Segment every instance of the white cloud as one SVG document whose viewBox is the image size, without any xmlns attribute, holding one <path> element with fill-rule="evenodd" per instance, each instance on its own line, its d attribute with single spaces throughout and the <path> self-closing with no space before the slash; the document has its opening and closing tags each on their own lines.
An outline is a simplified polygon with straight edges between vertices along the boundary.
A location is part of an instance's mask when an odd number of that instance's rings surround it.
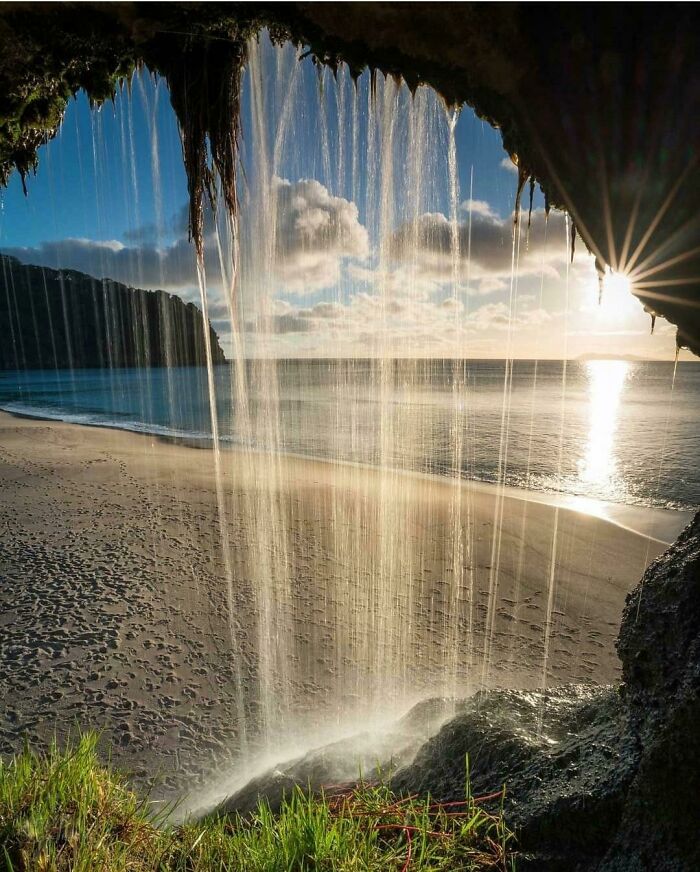
<svg viewBox="0 0 700 872">
<path fill-rule="evenodd" d="M 287 300 L 277 299 L 273 301 L 271 313 L 249 320 L 246 324 L 246 328 L 250 333 L 261 334 L 267 333 L 275 335 L 290 333 L 307 333 L 338 328 L 336 322 L 347 319 L 348 313 L 347 307 L 337 302 L 319 302 L 310 307 L 294 307 Z"/>
<path fill-rule="evenodd" d="M 369 250 L 368 233 L 360 222 L 356 205 L 348 200 L 332 196 L 324 186 L 313 180 L 302 180 L 295 183 L 275 178 L 271 200 L 276 210 L 276 244 L 274 278 L 280 290 L 297 294 L 310 294 L 337 284 L 344 261 L 366 258 Z M 4 249 L 5 253 L 15 256 L 23 262 L 55 268 L 74 269 L 99 278 L 108 278 L 138 287 L 166 289 L 179 292 L 197 287 L 196 263 L 193 246 L 187 239 L 187 208 L 183 206 L 168 225 L 166 235 L 175 234 L 174 242 L 160 245 L 153 224 L 126 233 L 127 244 L 114 240 L 99 241 L 77 238 L 45 242 L 35 247 Z M 220 288 L 222 284 L 215 235 L 215 225 L 211 211 L 207 210 L 205 216 L 205 266 L 209 288 Z M 241 255 L 249 270 L 259 269 L 260 239 L 244 232 L 243 239 L 248 245 Z"/>
<path fill-rule="evenodd" d="M 500 218 L 484 201 L 466 201 L 463 205 L 467 210 L 471 204 L 471 215 L 466 216 L 454 227 L 443 213 L 426 213 L 398 228 L 385 243 L 385 263 L 381 268 L 351 267 L 348 272 L 354 279 L 370 284 L 386 293 L 409 293 L 414 297 L 428 297 L 457 280 L 459 290 L 469 294 L 486 295 L 505 290 L 509 286 L 513 264 L 518 278 L 544 275 L 556 278 L 562 277 L 568 256 L 567 239 L 564 214 L 552 212 L 547 220 L 543 209 L 534 209 L 530 218 L 523 212 L 517 248 L 513 250 L 513 217 Z"/>
<path fill-rule="evenodd" d="M 481 331 L 493 329 L 503 331 L 515 328 L 532 327 L 537 327 L 552 320 L 552 315 L 542 308 L 521 310 L 512 313 L 508 306 L 502 302 L 484 304 L 470 315 L 468 323 L 471 328 Z"/>
<path fill-rule="evenodd" d="M 341 265 L 349 259 L 363 260 L 369 252 L 369 238 L 366 228 L 360 223 L 357 206 L 344 198 L 333 196 L 318 181 L 306 179 L 294 183 L 277 178 L 274 183 L 274 199 L 277 213 L 276 236 L 276 256 L 275 273 L 282 291 L 298 294 L 309 294 L 332 287 L 339 281 Z"/>
<path fill-rule="evenodd" d="M 259 347 L 283 355 L 293 348 L 321 354 L 395 354 L 400 356 L 430 354 L 454 355 L 467 354 L 475 341 L 487 336 L 494 337 L 510 328 L 514 335 L 522 336 L 550 322 L 553 316 L 541 308 L 530 308 L 531 300 L 517 301 L 517 310 L 510 316 L 508 307 L 504 302 L 488 303 L 469 313 L 463 300 L 451 297 L 440 299 L 391 298 L 374 293 L 358 292 L 345 302 L 321 302 L 309 307 L 290 306 L 286 301 L 276 301 L 272 316 L 247 325 Z"/>
<path fill-rule="evenodd" d="M 475 214 L 498 221 L 499 217 L 490 204 L 486 201 L 471 198 L 464 201 L 460 204 L 460 209 L 465 213 L 470 213 Z"/>
</svg>

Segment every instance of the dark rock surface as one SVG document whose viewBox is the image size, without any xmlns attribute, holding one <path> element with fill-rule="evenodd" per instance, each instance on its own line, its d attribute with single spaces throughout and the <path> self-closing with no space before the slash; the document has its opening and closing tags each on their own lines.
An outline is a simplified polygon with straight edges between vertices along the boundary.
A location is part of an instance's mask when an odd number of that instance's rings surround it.
<svg viewBox="0 0 700 872">
<path fill-rule="evenodd" d="M 224 801 L 219 808 L 222 813 L 236 812 L 245 813 L 254 810 L 260 797 L 265 797 L 274 811 L 278 810 L 284 797 L 289 795 L 297 785 L 314 792 L 356 782 L 360 776 L 365 779 L 385 778 L 398 767 L 407 763 L 426 740 L 447 719 L 460 709 L 463 703 L 441 698 L 433 698 L 418 703 L 386 732 L 359 734 L 310 751 L 304 755 L 280 765 L 249 782 L 245 787 Z"/>
<path fill-rule="evenodd" d="M 21 264 L 16 258 L 0 255 L 0 370 L 30 369 L 129 367 L 194 366 L 206 364 L 203 317 L 198 307 L 164 291 L 149 291 L 132 288 L 108 279 L 100 279 L 72 270 L 59 270 Z M 209 326 L 213 364 L 223 363 L 225 359 L 215 331 Z"/>
<path fill-rule="evenodd" d="M 548 869 L 590 869 L 600 860 L 622 815 L 624 787 L 632 781 L 637 759 L 637 746 L 625 729 L 625 714 L 617 691 L 611 688 L 588 688 L 574 685 L 549 692 L 491 691 L 472 696 L 464 712 L 449 722 L 421 748 L 414 761 L 394 777 L 391 788 L 401 793 L 429 793 L 442 801 L 459 800 L 465 793 L 465 764 L 468 757 L 472 793 L 489 794 L 506 785 L 506 813 L 509 824 L 517 830 L 523 850 L 534 855 L 529 866 L 524 861 L 519 868 Z"/>
<path fill-rule="evenodd" d="M 623 694 L 629 718 L 628 729 L 640 746 L 640 762 L 625 801 L 624 815 L 604 867 L 611 872 L 646 869 L 663 870 L 700 870 L 700 613 L 700 512 L 674 545 L 650 566 L 640 584 L 628 597 L 617 646 L 623 666 Z"/>
<path fill-rule="evenodd" d="M 505 813 L 509 824 L 517 830 L 522 855 L 517 868 L 553 872 L 696 872 L 700 867 L 700 816 L 697 803 L 700 786 L 700 512 L 674 545 L 651 565 L 627 601 L 618 642 L 624 677 L 622 688 L 571 685 L 549 691 L 483 691 L 464 701 L 426 700 L 381 738 L 360 736 L 315 751 L 255 780 L 221 806 L 224 811 L 251 809 L 261 794 L 270 797 L 273 807 L 297 784 L 316 790 L 335 781 L 355 780 L 359 761 L 388 770 L 391 762 L 399 766 L 390 783 L 396 792 L 428 794 L 445 802 L 464 797 L 467 763 L 472 794 L 489 794 L 506 785 Z M 458 712 L 446 721 L 451 706 Z"/>
<path fill-rule="evenodd" d="M 700 788 L 700 512 L 671 548 L 650 565 L 639 585 L 628 597 L 617 646 L 623 665 L 624 685 L 618 690 L 568 687 L 552 693 L 494 692 L 476 695 L 461 714 L 449 722 L 421 748 L 413 762 L 394 777 L 392 785 L 396 790 L 429 792 L 441 800 L 459 799 L 463 793 L 465 756 L 469 754 L 473 792 L 490 792 L 507 783 L 506 815 L 519 833 L 522 849 L 532 858 L 526 868 L 618 872 L 649 870 L 689 872 L 700 869 L 700 815 L 697 802 Z"/>
</svg>

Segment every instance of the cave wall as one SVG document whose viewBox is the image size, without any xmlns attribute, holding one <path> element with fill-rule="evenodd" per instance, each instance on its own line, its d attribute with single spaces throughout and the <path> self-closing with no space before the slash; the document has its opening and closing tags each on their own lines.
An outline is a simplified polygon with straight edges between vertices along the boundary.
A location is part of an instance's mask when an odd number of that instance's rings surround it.
<svg viewBox="0 0 700 872">
<path fill-rule="evenodd" d="M 445 802 L 463 798 L 465 758 L 469 758 L 471 787 L 475 794 L 489 794 L 506 783 L 505 809 L 507 821 L 516 829 L 521 852 L 517 869 L 546 872 L 696 872 L 700 867 L 697 800 L 700 782 L 700 511 L 671 547 L 649 565 L 638 585 L 627 596 L 617 646 L 623 669 L 623 685 L 617 688 L 575 685 L 537 691 L 483 691 L 466 701 L 461 711 L 423 745 L 413 760 L 394 775 L 391 788 L 406 794 L 427 794 Z"/>
<path fill-rule="evenodd" d="M 25 179 L 36 166 L 37 148 L 57 131 L 68 98 L 82 87 L 97 104 L 108 98 L 139 62 L 165 75 L 181 126 L 192 208 L 190 222 L 195 244 L 201 243 L 201 205 L 215 173 L 221 177 L 228 207 L 234 210 L 238 94 L 247 38 L 266 26 L 275 40 L 290 39 L 308 48 L 318 62 L 334 67 L 343 61 L 357 74 L 367 67 L 404 78 L 411 88 L 428 82 L 451 104 L 467 103 L 502 132 L 504 145 L 519 165 L 521 181 L 537 180 L 549 204 L 567 209 L 584 244 L 595 254 L 599 265 L 630 273 L 635 291 L 651 313 L 658 313 L 678 327 L 678 343 L 700 354 L 700 81 L 696 61 L 700 38 L 700 17 L 694 4 L 411 3 L 178 3 L 0 4 L 0 183 L 16 169 Z M 211 142 L 211 166 L 204 145 Z"/>
</svg>

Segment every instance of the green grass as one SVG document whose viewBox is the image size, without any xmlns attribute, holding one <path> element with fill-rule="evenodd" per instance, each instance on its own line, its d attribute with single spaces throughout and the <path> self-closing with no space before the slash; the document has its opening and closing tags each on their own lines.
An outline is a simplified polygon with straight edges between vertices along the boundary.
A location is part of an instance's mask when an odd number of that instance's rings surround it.
<svg viewBox="0 0 700 872">
<path fill-rule="evenodd" d="M 27 749 L 7 763 L 0 762 L 0 872 L 228 872 L 396 872 L 482 870 L 514 870 L 512 838 L 500 815 L 484 811 L 481 799 L 468 796 L 464 803 L 436 804 L 428 798 L 396 797 L 385 786 L 362 784 L 313 797 L 297 790 L 274 815 L 263 801 L 254 814 L 246 817 L 212 817 L 179 827 L 169 827 L 152 815 L 148 801 L 135 796 L 121 775 L 99 763 L 96 736 L 87 734 L 62 752 L 55 745 L 44 755 Z"/>
</svg>

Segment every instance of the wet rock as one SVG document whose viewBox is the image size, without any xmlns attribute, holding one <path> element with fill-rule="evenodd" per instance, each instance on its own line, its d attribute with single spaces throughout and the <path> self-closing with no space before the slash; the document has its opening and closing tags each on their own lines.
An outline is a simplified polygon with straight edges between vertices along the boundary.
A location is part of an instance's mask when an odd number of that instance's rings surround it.
<svg viewBox="0 0 700 872">
<path fill-rule="evenodd" d="M 700 512 L 674 545 L 648 568 L 641 582 L 628 597 L 617 645 L 623 665 L 624 686 L 619 689 L 568 687 L 547 694 L 497 691 L 479 694 L 420 749 L 412 763 L 396 774 L 391 785 L 398 791 L 429 792 L 443 800 L 460 799 L 464 791 L 465 758 L 470 755 L 472 791 L 489 793 L 507 783 L 505 813 L 517 831 L 525 855 L 518 869 L 615 872 L 651 871 L 690 872 L 700 869 L 697 800 L 700 791 Z"/>
<path fill-rule="evenodd" d="M 421 748 L 413 762 L 394 776 L 391 787 L 399 793 L 429 793 L 441 801 L 459 800 L 465 796 L 467 759 L 469 766 L 471 792 L 477 795 L 490 794 L 506 786 L 505 810 L 509 824 L 517 830 L 522 847 L 533 855 L 530 860 L 532 869 L 594 868 L 611 840 L 622 813 L 622 786 L 632 782 L 637 750 L 625 731 L 626 718 L 620 697 L 616 689 L 569 686 L 546 692 L 498 691 L 479 693 L 469 700 L 463 712 L 449 722 Z M 528 868 L 527 859 L 518 868 Z M 557 865 L 560 858 L 568 865 Z"/>
<path fill-rule="evenodd" d="M 407 763 L 426 739 L 463 703 L 441 698 L 421 701 L 390 729 L 384 732 L 359 734 L 313 750 L 287 763 L 282 763 L 246 784 L 244 788 L 225 800 L 218 809 L 222 813 L 238 812 L 246 813 L 255 809 L 261 797 L 265 797 L 274 811 L 278 810 L 284 797 L 289 796 L 296 786 L 316 792 L 343 784 L 357 782 L 360 777 L 371 780 L 380 776 L 385 778 L 397 767 Z"/>
<path fill-rule="evenodd" d="M 700 816 L 697 805 L 700 783 L 700 512 L 675 543 L 649 567 L 638 587 L 628 596 L 617 646 L 623 666 L 623 693 L 628 713 L 628 730 L 640 747 L 640 762 L 626 799 L 624 816 L 604 865 L 605 872 L 624 872 L 649 868 L 657 870 L 700 870 Z"/>
</svg>

